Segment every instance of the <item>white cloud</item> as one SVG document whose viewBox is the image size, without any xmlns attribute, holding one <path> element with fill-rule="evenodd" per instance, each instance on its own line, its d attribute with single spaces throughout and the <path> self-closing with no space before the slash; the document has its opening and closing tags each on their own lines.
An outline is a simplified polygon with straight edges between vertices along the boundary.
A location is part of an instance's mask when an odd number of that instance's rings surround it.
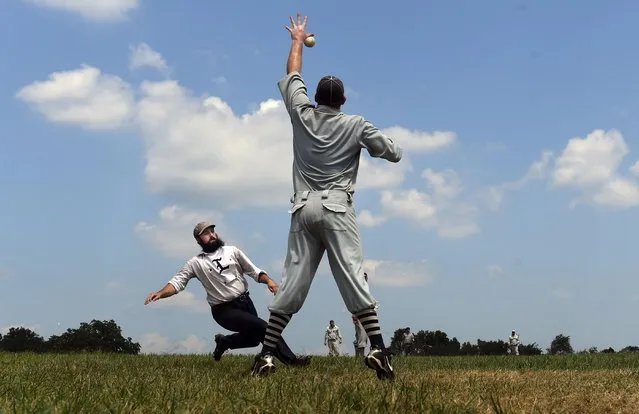
<svg viewBox="0 0 639 414">
<path fill-rule="evenodd" d="M 136 45 L 130 45 L 129 50 L 130 48 L 129 69 L 134 70 L 146 67 L 150 67 L 155 69 L 166 76 L 170 75 L 170 70 L 166 61 L 160 53 L 154 50 L 145 42 L 141 42 Z"/>
<path fill-rule="evenodd" d="M 480 229 L 476 222 L 477 216 L 479 211 L 477 207 L 461 199 L 463 187 L 457 173 L 450 169 L 439 172 L 429 169 L 422 171 L 422 176 L 426 181 L 429 192 L 421 191 L 417 189 L 399 190 L 386 190 L 381 193 L 381 205 L 386 215 L 392 217 L 400 217 L 414 222 L 426 229 L 435 229 L 442 238 L 463 238 L 479 233 Z"/>
<path fill-rule="evenodd" d="M 515 181 L 504 183 L 500 185 L 489 187 L 483 191 L 483 199 L 489 209 L 496 210 L 501 206 L 507 192 L 519 190 L 526 186 L 530 181 L 542 180 L 546 178 L 548 174 L 549 167 L 553 159 L 553 152 L 544 149 L 541 154 L 540 158 L 531 164 L 524 176 Z"/>
<path fill-rule="evenodd" d="M 13 325 L 10 325 L 3 327 L 0 331 L 2 335 L 6 335 L 12 327 L 13 328 L 23 328 L 28 329 L 36 333 L 37 334 L 39 334 L 38 330 L 40 329 L 40 325 L 38 324 L 31 324 L 33 325 L 25 324 L 17 324 Z"/>
<path fill-rule="evenodd" d="M 80 69 L 68 71 L 52 73 L 47 81 L 37 81 L 23 88 L 16 94 L 17 98 L 31 105 L 51 122 L 77 125 L 89 129 L 115 129 L 123 127 L 132 115 L 134 108 L 134 102 L 132 93 L 128 84 L 116 76 L 102 74 L 100 70 L 84 64 Z"/>
<path fill-rule="evenodd" d="M 200 249 L 193 236 L 193 229 L 198 222 L 205 221 L 211 222 L 216 225 L 216 232 L 228 245 L 231 240 L 227 240 L 227 234 L 224 225 L 222 213 L 214 211 L 191 211 L 174 205 L 162 208 L 159 213 L 159 220 L 155 223 L 140 222 L 136 225 L 134 230 L 139 237 L 153 246 L 169 257 L 186 259 L 198 253 Z"/>
<path fill-rule="evenodd" d="M 487 270 L 489 277 L 494 278 L 499 276 L 503 274 L 504 272 L 503 268 L 501 266 L 497 265 L 491 265 L 487 267 Z"/>
<path fill-rule="evenodd" d="M 405 151 L 425 153 L 433 152 L 450 146 L 457 141 L 457 136 L 454 132 L 448 131 L 440 131 L 428 132 L 408 129 L 400 126 L 393 126 L 381 130 L 399 144 Z"/>
<path fill-rule="evenodd" d="M 572 295 L 573 294 L 568 291 L 564 289 L 558 288 L 551 291 L 551 293 L 552 295 L 557 297 L 561 299 L 566 299 L 571 297 Z"/>
<path fill-rule="evenodd" d="M 368 275 L 368 282 L 373 285 L 400 287 L 422 286 L 430 283 L 435 279 L 427 265 L 427 261 L 425 260 L 418 262 L 399 262 L 380 260 L 364 260 L 363 266 Z"/>
<path fill-rule="evenodd" d="M 111 291 L 123 289 L 122 288 L 125 286 L 121 283 L 116 281 L 111 281 L 106 284 L 106 289 Z"/>
<path fill-rule="evenodd" d="M 620 164 L 629 151 L 622 134 L 616 130 L 604 131 L 599 129 L 593 131 L 585 138 L 578 137 L 570 139 L 562 154 L 556 159 L 552 182 L 556 188 L 571 187 L 579 189 L 582 195 L 571 202 L 571 207 L 582 202 L 611 207 L 626 208 L 639 206 L 639 187 L 636 182 L 629 178 L 621 176 L 618 171 Z"/>
<path fill-rule="evenodd" d="M 138 121 L 148 149 L 146 175 L 152 192 L 180 194 L 189 199 L 213 201 L 222 208 L 238 208 L 252 205 L 257 206 L 287 205 L 290 197 L 291 181 L 292 147 L 290 143 L 290 121 L 280 100 L 265 100 L 253 112 L 237 116 L 227 103 L 216 97 L 210 97 L 200 101 L 174 81 L 154 83 L 146 82 L 142 85 L 142 98 L 138 106 Z M 404 160 L 399 165 L 369 158 L 364 152 L 361 158 L 357 190 L 398 186 L 404 179 L 405 172 L 410 169 L 410 161 Z"/>
<path fill-rule="evenodd" d="M 170 297 L 161 299 L 146 306 L 162 308 L 173 308 L 195 313 L 206 313 L 210 312 L 210 306 L 205 298 L 196 298 L 194 294 L 186 289 Z"/>
<path fill-rule="evenodd" d="M 222 86 L 228 84 L 228 81 L 226 77 L 222 76 L 219 76 L 213 79 L 213 83 L 217 85 L 218 86 Z"/>
<path fill-rule="evenodd" d="M 371 211 L 364 209 L 359 213 L 358 220 L 359 224 L 365 227 L 375 227 L 382 224 L 387 221 L 387 218 L 383 216 L 375 216 Z"/>
<path fill-rule="evenodd" d="M 139 342 L 141 346 L 141 353 L 146 354 L 201 354 L 211 352 L 212 345 L 208 342 L 199 338 L 193 334 L 181 341 L 171 342 L 167 337 L 155 332 L 143 335 Z"/>
<path fill-rule="evenodd" d="M 89 128 L 119 128 L 131 121 L 137 129 L 146 146 L 146 182 L 151 193 L 167 195 L 183 204 L 208 205 L 212 203 L 219 209 L 274 206 L 287 206 L 291 195 L 291 175 L 292 153 L 290 121 L 281 100 L 268 99 L 262 102 L 252 111 L 237 115 L 226 102 L 217 97 L 197 96 L 174 80 L 156 82 L 144 81 L 139 88 L 139 100 L 135 102 L 129 86 L 118 77 L 103 74 L 96 68 L 84 66 L 76 70 L 54 73 L 48 81 L 32 83 L 17 94 L 19 98 L 32 104 L 52 122 L 70 123 Z M 383 131 L 392 133 L 405 150 L 405 157 L 399 164 L 371 158 L 363 150 L 356 190 L 395 188 L 402 183 L 407 172 L 411 171 L 410 153 L 431 152 L 449 145 L 456 139 L 455 133 L 414 131 L 396 126 Z M 147 57 L 140 62 L 163 67 L 165 62 L 159 54 L 144 53 Z"/>
<path fill-rule="evenodd" d="M 191 354 L 201 354 L 207 352 L 207 348 L 210 344 L 209 342 L 199 339 L 196 335 L 192 334 L 184 340 L 178 342 L 178 347 L 186 353 Z"/>
<path fill-rule="evenodd" d="M 639 161 L 637 161 L 630 167 L 630 171 L 634 174 L 639 176 Z"/>
<path fill-rule="evenodd" d="M 263 243 L 267 241 L 268 240 L 266 236 L 263 234 L 259 232 L 255 232 L 252 236 L 252 239 L 260 243 Z"/>
<path fill-rule="evenodd" d="M 33 4 L 53 9 L 62 10 L 78 14 L 85 18 L 96 21 L 108 22 L 111 21 L 121 21 L 134 10 L 139 7 L 139 0 L 22 0 Z"/>
<path fill-rule="evenodd" d="M 368 157 L 364 149 L 360 158 L 360 164 L 356 190 L 395 188 L 399 186 L 404 181 L 406 173 L 412 171 L 412 166 L 409 159 L 405 157 L 398 163 L 390 163 L 384 160 Z"/>
</svg>

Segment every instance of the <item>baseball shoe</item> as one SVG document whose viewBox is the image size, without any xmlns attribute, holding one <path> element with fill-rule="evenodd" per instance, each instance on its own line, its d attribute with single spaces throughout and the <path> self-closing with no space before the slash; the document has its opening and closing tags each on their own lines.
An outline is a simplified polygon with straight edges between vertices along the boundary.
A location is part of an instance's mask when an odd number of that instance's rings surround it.
<svg viewBox="0 0 639 414">
<path fill-rule="evenodd" d="M 311 356 L 299 356 L 288 365 L 292 366 L 299 367 L 305 366 L 307 366 L 310 364 Z"/>
<path fill-rule="evenodd" d="M 255 358 L 254 363 L 252 367 L 251 374 L 253 376 L 266 376 L 274 372 L 276 368 L 273 362 L 273 357 L 269 354 L 258 354 Z"/>
<path fill-rule="evenodd" d="M 213 351 L 214 360 L 219 361 L 221 358 L 224 352 L 229 349 L 229 347 L 225 336 L 221 334 L 216 334 L 215 336 L 215 340 L 216 346 L 214 352 Z"/>
<path fill-rule="evenodd" d="M 376 371 L 378 379 L 383 380 L 390 380 L 394 379 L 394 370 L 391 361 L 392 352 L 387 347 L 386 349 L 372 348 L 365 358 L 365 362 L 366 366 Z"/>
</svg>

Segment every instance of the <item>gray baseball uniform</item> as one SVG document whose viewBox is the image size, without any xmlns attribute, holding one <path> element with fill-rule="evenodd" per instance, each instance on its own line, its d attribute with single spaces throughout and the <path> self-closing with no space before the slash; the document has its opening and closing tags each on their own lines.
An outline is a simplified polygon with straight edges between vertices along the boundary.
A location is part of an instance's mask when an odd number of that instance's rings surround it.
<svg viewBox="0 0 639 414">
<path fill-rule="evenodd" d="M 283 314 L 293 314 L 298 312 L 305 300 L 323 254 L 327 252 L 330 267 L 346 306 L 352 314 L 374 307 L 376 303 L 364 278 L 363 254 L 353 201 L 361 151 L 364 147 L 371 156 L 394 162 L 401 161 L 402 149 L 391 139 L 380 132 L 372 123 L 357 115 L 348 115 L 331 107 L 319 105 L 316 109 L 308 97 L 306 85 L 298 72 L 292 72 L 279 81 L 278 85 L 292 123 L 294 157 L 292 170 L 294 192 L 287 252 L 281 286 L 269 309 L 273 312 Z"/>
</svg>

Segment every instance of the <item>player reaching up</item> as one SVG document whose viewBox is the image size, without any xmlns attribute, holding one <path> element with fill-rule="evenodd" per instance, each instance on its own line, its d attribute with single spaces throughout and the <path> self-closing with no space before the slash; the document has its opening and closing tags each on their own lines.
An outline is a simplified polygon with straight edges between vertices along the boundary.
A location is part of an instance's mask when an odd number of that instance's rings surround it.
<svg viewBox="0 0 639 414">
<path fill-rule="evenodd" d="M 363 254 L 353 201 L 361 150 L 366 149 L 370 156 L 396 163 L 401 160 L 402 149 L 362 116 L 345 114 L 340 110 L 346 101 L 344 86 L 341 80 L 333 76 L 324 76 L 318 83 L 315 95 L 316 107 L 310 101 L 305 83 L 301 75 L 304 40 L 312 34 L 306 32 L 307 16 L 302 21 L 298 13 L 296 22 L 291 16 L 292 27 L 286 27 L 293 39 L 287 63 L 287 75 L 277 82 L 292 124 L 293 136 L 293 194 L 287 252 L 282 283 L 269 308 L 271 313 L 261 352 L 256 357 L 252 367 L 252 375 L 266 375 L 274 371 L 273 356 L 281 336 L 292 316 L 301 309 L 323 255 L 327 253 L 330 267 L 346 307 L 363 325 L 371 344 L 370 352 L 365 357 L 365 365 L 375 370 L 379 379 L 393 379 L 395 374 L 391 362 L 391 352 L 385 346 L 373 296 L 364 277 Z"/>
</svg>

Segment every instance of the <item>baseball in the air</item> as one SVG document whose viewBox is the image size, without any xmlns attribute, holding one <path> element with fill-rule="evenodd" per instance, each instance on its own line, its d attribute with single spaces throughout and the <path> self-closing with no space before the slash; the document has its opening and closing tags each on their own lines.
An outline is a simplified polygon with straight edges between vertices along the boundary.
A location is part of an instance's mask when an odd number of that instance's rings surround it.
<svg viewBox="0 0 639 414">
<path fill-rule="evenodd" d="M 304 40 L 304 42 L 305 46 L 309 47 L 313 47 L 315 44 L 315 38 L 312 36 L 308 37 Z"/>
</svg>

